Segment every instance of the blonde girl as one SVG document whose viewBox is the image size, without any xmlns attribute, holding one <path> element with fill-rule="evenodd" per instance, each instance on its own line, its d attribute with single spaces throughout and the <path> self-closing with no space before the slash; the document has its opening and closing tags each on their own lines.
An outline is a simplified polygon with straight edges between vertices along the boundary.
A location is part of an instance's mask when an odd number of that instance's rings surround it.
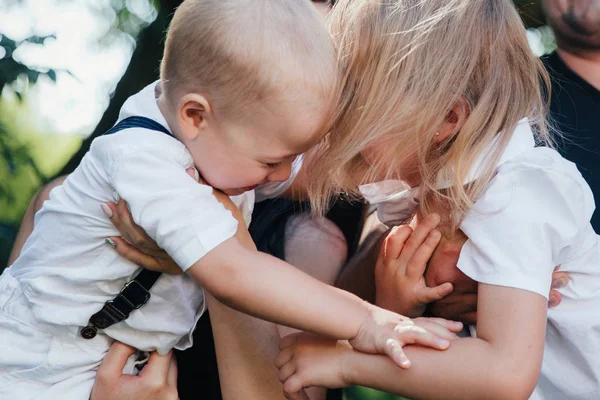
<svg viewBox="0 0 600 400">
<path fill-rule="evenodd" d="M 276 362 L 288 397 L 297 399 L 303 386 L 339 387 L 351 384 L 370 386 L 412 398 L 479 399 L 543 399 L 554 398 L 585 399 L 600 398 L 600 263 L 599 241 L 589 222 L 594 208 L 592 193 L 575 166 L 553 151 L 545 117 L 544 90 L 549 82 L 543 68 L 529 48 L 522 23 L 510 0 L 341 0 L 333 10 L 331 27 L 341 66 L 340 107 L 326 144 L 312 155 L 311 199 L 325 199 L 338 192 L 355 192 L 356 176 L 366 183 L 378 180 L 401 180 L 409 190 L 378 197 L 387 206 L 394 202 L 395 210 L 415 211 L 418 217 L 435 214 L 423 221 L 428 227 L 412 234 L 405 228 L 396 229 L 389 237 L 378 264 L 396 267 L 406 277 L 404 307 L 411 312 L 423 311 L 419 299 L 409 294 L 419 291 L 426 262 L 441 235 L 452 236 L 459 228 L 469 239 L 461 251 L 458 268 L 478 283 L 478 322 L 475 336 L 454 341 L 448 352 L 437 352 L 418 347 L 407 349 L 413 364 L 409 370 L 400 370 L 384 357 L 356 353 L 345 344 L 300 334 L 286 338 Z M 558 309 L 546 310 L 551 274 L 555 264 L 570 273 L 571 280 L 563 293 L 563 305 Z M 325 209 L 325 202 L 314 201 L 316 210 Z M 421 279 L 410 277 L 420 270 Z"/>
</svg>

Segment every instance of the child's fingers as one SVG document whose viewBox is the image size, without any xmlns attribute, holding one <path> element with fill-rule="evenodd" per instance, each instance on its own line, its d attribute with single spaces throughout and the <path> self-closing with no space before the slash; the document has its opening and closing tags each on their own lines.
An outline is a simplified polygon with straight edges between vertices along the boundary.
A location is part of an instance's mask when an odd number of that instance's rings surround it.
<svg viewBox="0 0 600 400">
<path fill-rule="evenodd" d="M 430 322 L 438 324 L 453 332 L 459 332 L 464 328 L 463 323 L 442 318 L 430 317 L 424 318 L 426 317 L 420 317 L 422 318 L 417 318 L 413 320 L 417 326 L 419 325 L 421 320 L 426 320 Z"/>
<path fill-rule="evenodd" d="M 410 236 L 413 231 L 411 227 L 407 225 L 403 225 L 401 226 L 397 226 L 392 229 L 386 238 L 384 244 L 384 253 L 386 261 L 390 261 L 395 260 L 399 257 L 402 251 L 404 245 L 406 241 Z"/>
<path fill-rule="evenodd" d="M 395 329 L 398 341 L 401 345 L 412 344 L 417 344 L 441 350 L 447 349 L 450 344 L 449 340 L 441 337 L 431 331 L 441 331 L 444 328 L 439 325 L 431 323 L 431 326 L 421 320 L 418 325 L 425 325 L 432 329 L 430 331 L 420 326 L 416 325 L 416 320 L 414 325 L 398 325 Z"/>
<path fill-rule="evenodd" d="M 279 343 L 280 350 L 283 350 L 291 346 L 296 342 L 299 337 L 301 333 L 292 333 L 282 338 Z"/>
<path fill-rule="evenodd" d="M 301 398 L 299 392 L 301 392 L 303 388 L 303 384 L 299 377 L 296 373 L 295 375 L 293 375 L 284 382 L 283 387 L 284 393 L 286 393 L 286 396 L 290 396 L 289 399 L 297 399 Z"/>
<path fill-rule="evenodd" d="M 440 222 L 440 217 L 436 214 L 432 214 L 420 222 L 413 232 L 404 244 L 399 260 L 406 264 L 410 261 L 417 250 L 422 244 L 431 232 L 437 227 Z"/>
<path fill-rule="evenodd" d="M 410 361 L 405 354 L 400 343 L 392 338 L 387 340 L 385 348 L 385 352 L 392 361 L 402 368 L 406 369 L 410 367 Z"/>
<path fill-rule="evenodd" d="M 431 288 L 426 286 L 416 289 L 416 295 L 417 301 L 422 304 L 427 304 L 441 299 L 450 294 L 453 290 L 453 285 L 448 282 Z"/>
<path fill-rule="evenodd" d="M 437 229 L 433 229 L 426 238 L 416 250 L 413 256 L 408 263 L 406 273 L 407 278 L 415 280 L 420 279 L 424 274 L 428 262 L 441 239 L 441 234 Z"/>
<path fill-rule="evenodd" d="M 292 349 L 288 348 L 286 348 L 279 352 L 275 359 L 275 365 L 277 368 L 281 368 L 289 362 L 290 362 L 293 357 L 293 353 Z"/>
<path fill-rule="evenodd" d="M 278 375 L 280 382 L 285 383 L 296 371 L 296 364 L 292 362 L 288 362 L 279 369 L 279 375 Z"/>
<path fill-rule="evenodd" d="M 455 332 L 452 331 L 447 327 L 443 324 L 434 322 L 426 318 L 419 320 L 415 320 L 415 324 L 436 336 L 440 339 L 450 341 L 456 338 Z"/>
</svg>

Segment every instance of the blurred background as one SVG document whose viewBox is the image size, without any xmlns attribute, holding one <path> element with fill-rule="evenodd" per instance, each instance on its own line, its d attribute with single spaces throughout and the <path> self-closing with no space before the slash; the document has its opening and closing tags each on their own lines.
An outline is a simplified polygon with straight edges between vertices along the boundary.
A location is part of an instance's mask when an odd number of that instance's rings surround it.
<svg viewBox="0 0 600 400">
<path fill-rule="evenodd" d="M 181 2 L 176 0 L 0 0 L 0 271 L 5 265 L 21 219 L 31 198 L 42 185 L 58 175 L 70 172 L 75 168 L 89 147 L 91 140 L 112 126 L 125 99 L 157 78 L 165 31 L 172 13 Z M 526 25 L 532 49 L 540 56 L 554 50 L 554 40 L 550 31 L 544 24 L 544 17 L 538 0 L 516 1 Z M 398 399 L 393 396 L 361 388 L 350 388 L 344 395 L 349 400 L 373 400 Z"/>
</svg>

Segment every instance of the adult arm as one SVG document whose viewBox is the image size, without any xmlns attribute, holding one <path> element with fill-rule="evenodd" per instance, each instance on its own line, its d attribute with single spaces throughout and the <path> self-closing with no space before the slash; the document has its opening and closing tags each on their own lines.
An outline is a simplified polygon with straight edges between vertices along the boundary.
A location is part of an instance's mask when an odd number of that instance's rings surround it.
<svg viewBox="0 0 600 400">
<path fill-rule="evenodd" d="M 50 191 L 55 187 L 59 186 L 63 183 L 67 176 L 62 176 L 55 179 L 38 191 L 30 203 L 22 220 L 19 231 L 12 248 L 8 263 L 9 267 L 18 257 L 27 239 L 33 231 L 35 214 L 42 208 L 44 201 L 48 199 Z"/>
</svg>

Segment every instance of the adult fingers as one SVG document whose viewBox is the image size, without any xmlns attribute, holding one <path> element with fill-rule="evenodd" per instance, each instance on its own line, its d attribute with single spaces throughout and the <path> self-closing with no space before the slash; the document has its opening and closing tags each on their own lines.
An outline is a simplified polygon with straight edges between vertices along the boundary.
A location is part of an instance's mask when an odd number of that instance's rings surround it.
<svg viewBox="0 0 600 400">
<path fill-rule="evenodd" d="M 415 252 L 413 257 L 409 261 L 406 272 L 407 278 L 414 279 L 420 279 L 424 274 L 428 262 L 441 239 L 441 233 L 437 230 L 433 229 Z"/>
<path fill-rule="evenodd" d="M 119 237 L 112 237 L 107 239 L 107 241 L 115 250 L 118 254 L 137 265 L 146 269 L 163 272 L 171 272 L 169 271 L 163 271 L 163 266 L 154 258 L 145 254 Z"/>
<path fill-rule="evenodd" d="M 115 341 L 110 347 L 99 368 L 97 374 L 97 379 L 102 379 L 106 380 L 117 379 L 122 375 L 122 371 L 126 364 L 129 357 L 135 353 L 136 349 L 117 341 Z"/>
<path fill-rule="evenodd" d="M 548 303 L 548 307 L 551 308 L 558 306 L 561 302 L 562 300 L 562 296 L 558 291 L 554 290 L 552 290 L 550 294 Z"/>
<path fill-rule="evenodd" d="M 400 256 L 400 260 L 406 264 L 410 261 L 417 250 L 429 235 L 440 223 L 440 216 L 436 214 L 432 214 L 420 222 L 408 239 L 405 241 L 404 247 Z"/>
<path fill-rule="evenodd" d="M 167 379 L 167 384 L 172 387 L 177 387 L 178 371 L 178 369 L 176 359 L 173 353 L 171 353 L 169 369 Z"/>
<path fill-rule="evenodd" d="M 162 386 L 168 382 L 170 373 L 170 368 L 173 355 L 171 351 L 165 355 L 161 355 L 156 351 L 151 353 L 146 364 L 139 374 L 139 376 L 157 385 Z"/>
<path fill-rule="evenodd" d="M 448 282 L 431 288 L 424 286 L 420 288 L 416 289 L 416 297 L 418 301 L 422 304 L 427 304 L 439 300 L 443 298 L 451 293 L 453 289 L 453 285 Z"/>
<path fill-rule="evenodd" d="M 553 273 L 552 278 L 552 284 L 551 288 L 554 289 L 559 289 L 564 287 L 568 284 L 569 280 L 569 276 L 567 272 L 561 271 L 557 271 Z"/>
</svg>

